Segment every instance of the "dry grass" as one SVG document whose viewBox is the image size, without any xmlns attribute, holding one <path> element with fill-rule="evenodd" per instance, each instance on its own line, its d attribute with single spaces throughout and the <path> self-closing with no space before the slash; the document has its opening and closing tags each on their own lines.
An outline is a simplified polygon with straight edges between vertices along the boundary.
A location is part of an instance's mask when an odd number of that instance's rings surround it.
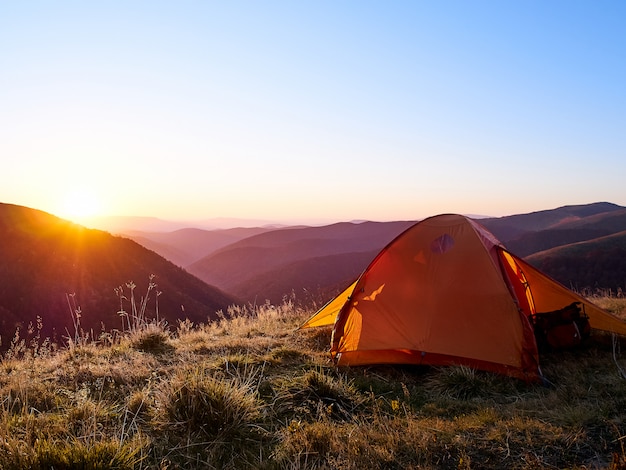
<svg viewBox="0 0 626 470">
<path fill-rule="evenodd" d="M 278 307 L 268 305 L 228 312 L 232 317 L 201 326 L 183 322 L 170 331 L 161 324 L 148 322 L 108 341 L 75 342 L 69 349 L 21 344 L 2 358 L 0 382 L 0 469 L 33 468 L 132 468 L 155 469 L 198 468 L 322 469 L 501 468 L 595 468 L 626 469 L 626 380 L 619 376 L 618 367 L 626 368 L 626 359 L 618 349 L 614 360 L 612 338 L 594 335 L 583 348 L 542 356 L 543 371 L 554 386 L 548 388 L 465 368 L 379 367 L 336 369 L 327 356 L 329 329 L 296 331 L 296 327 L 310 314 L 287 303 Z M 626 299 L 594 298 L 599 304 L 626 319 Z"/>
</svg>

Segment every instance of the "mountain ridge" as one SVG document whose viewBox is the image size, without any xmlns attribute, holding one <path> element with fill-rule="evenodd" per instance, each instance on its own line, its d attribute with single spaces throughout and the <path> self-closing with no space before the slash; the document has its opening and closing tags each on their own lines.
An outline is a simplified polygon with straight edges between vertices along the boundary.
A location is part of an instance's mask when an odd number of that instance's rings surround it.
<svg viewBox="0 0 626 470">
<path fill-rule="evenodd" d="M 119 315 L 120 301 L 115 294 L 115 289 L 131 281 L 138 286 L 137 297 L 144 295 L 150 276 L 155 275 L 155 281 L 163 295 L 158 297 L 160 318 L 174 324 L 179 319 L 189 318 L 196 322 L 204 322 L 237 301 L 234 297 L 207 284 L 153 252 L 131 240 L 94 229 L 89 229 L 38 210 L 7 204 L 0 204 L 0 310 L 2 314 L 0 321 L 0 336 L 11 337 L 17 327 L 27 328 L 29 323 L 35 324 L 40 316 L 45 335 L 58 338 L 74 331 L 74 327 L 66 298 L 66 294 L 74 294 L 82 311 L 81 324 L 86 331 L 101 332 L 103 322 L 106 329 L 120 328 L 121 322 Z M 156 299 L 152 297 L 149 308 L 156 310 Z"/>
<path fill-rule="evenodd" d="M 552 248 L 532 254 L 526 258 L 527 261 L 550 275 L 556 280 L 569 287 L 579 291 L 586 289 L 608 289 L 614 293 L 621 294 L 626 290 L 626 230 L 620 232 L 593 239 Z"/>
<path fill-rule="evenodd" d="M 378 251 L 416 221 L 382 222 L 366 222 L 355 224 L 344 222 L 321 227 L 307 227 L 294 230 L 290 228 L 277 230 L 243 239 L 233 244 L 223 247 L 186 268 L 206 282 L 217 286 L 247 301 L 258 301 L 264 295 L 274 303 L 295 292 L 304 297 L 313 292 L 330 292 L 339 288 L 331 283 L 332 273 L 342 267 L 342 262 L 352 266 L 346 277 L 355 279 L 366 267 Z M 540 211 L 497 218 L 481 218 L 476 221 L 491 231 L 512 252 L 522 251 L 523 256 L 538 251 L 531 246 L 535 239 L 540 239 L 539 248 L 575 242 L 609 234 L 626 223 L 626 208 L 607 202 L 572 205 Z M 318 272 L 321 258 L 325 260 L 328 282 L 320 285 Z M 366 233 L 375 226 L 380 234 L 384 232 L 384 237 L 379 237 Z M 367 260 L 362 257 L 362 252 L 369 252 Z M 308 281 L 304 280 L 306 271 L 310 272 Z"/>
<path fill-rule="evenodd" d="M 305 270 L 305 261 L 353 252 L 372 252 L 373 254 L 414 223 L 409 221 L 397 222 L 364 222 L 355 224 L 347 222 L 332 224 L 328 226 L 284 229 L 268 232 L 244 239 L 223 248 L 187 267 L 190 272 L 206 282 L 225 290 L 246 301 L 255 301 L 261 293 L 258 289 L 253 287 L 252 279 L 264 276 L 274 276 L 274 285 L 278 285 L 278 275 L 282 280 L 282 295 L 277 291 L 273 291 L 271 299 L 275 300 L 292 292 L 291 279 L 285 276 L 284 268 L 298 261 Z M 360 264 L 353 272 L 353 276 L 357 275 L 364 266 Z M 304 283 L 302 289 L 319 287 Z M 329 263 L 328 270 L 332 269 L 333 263 Z M 241 286 L 251 286 L 243 291 Z"/>
<path fill-rule="evenodd" d="M 151 232 L 133 231 L 120 233 L 121 235 L 130 238 L 155 251 L 181 267 L 187 266 L 223 247 L 248 237 L 273 230 L 272 228 L 260 227 L 243 228 L 238 227 L 229 229 L 208 230 L 197 228 L 186 228 L 168 232 Z"/>
</svg>

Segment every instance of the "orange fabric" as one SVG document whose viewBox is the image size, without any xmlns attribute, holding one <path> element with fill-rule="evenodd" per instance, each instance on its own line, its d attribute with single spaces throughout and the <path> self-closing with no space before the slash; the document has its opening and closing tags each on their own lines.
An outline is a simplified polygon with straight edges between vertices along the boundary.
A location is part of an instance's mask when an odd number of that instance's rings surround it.
<svg viewBox="0 0 626 470">
<path fill-rule="evenodd" d="M 526 276 L 514 257 L 507 252 L 500 246 L 492 248 L 499 257 L 499 261 L 503 271 L 503 275 L 510 288 L 513 299 L 518 307 L 519 319 L 523 329 L 523 348 L 524 352 L 522 358 L 524 370 L 532 369 L 536 367 L 539 362 L 536 340 L 533 327 L 530 321 L 531 316 L 536 313 L 533 294 Z"/>
<path fill-rule="evenodd" d="M 443 365 L 459 364 L 530 380 L 539 379 L 538 352 L 533 330 L 528 318 L 531 314 L 559 309 L 575 301 L 583 303 L 592 328 L 626 334 L 626 323 L 606 312 L 563 286 L 504 249 L 494 236 L 476 222 L 459 215 L 440 215 L 419 222 L 401 234 L 381 251 L 358 280 L 304 323 L 301 328 L 334 324 L 331 342 L 331 353 L 340 365 L 354 365 L 396 363 Z"/>
<path fill-rule="evenodd" d="M 299 328 L 300 329 L 333 325 L 339 312 L 348 299 L 352 292 L 356 283 L 356 281 L 340 294 L 329 302 L 301 325 Z"/>
<path fill-rule="evenodd" d="M 527 278 L 516 260 L 514 256 L 504 250 L 498 250 L 501 257 L 504 270 L 508 277 L 513 292 L 521 310 L 527 317 L 536 313 L 533 296 Z"/>
<path fill-rule="evenodd" d="M 470 361 L 495 363 L 516 369 L 525 367 L 524 348 L 537 346 L 524 344 L 524 328 L 520 321 L 519 312 L 503 279 L 499 268 L 472 224 L 465 217 L 450 215 L 427 219 L 407 230 L 379 254 L 357 282 L 351 298 L 342 311 L 334 333 L 333 353 L 343 355 L 357 351 L 405 350 L 462 358 Z"/>
<path fill-rule="evenodd" d="M 585 313 L 589 316 L 590 328 L 611 332 L 622 335 L 626 335 L 626 322 L 605 311 L 588 300 L 577 294 L 519 258 L 512 255 L 520 266 L 521 266 L 529 283 L 534 299 L 537 312 L 546 312 L 556 310 L 575 302 L 580 302 L 584 305 Z"/>
</svg>

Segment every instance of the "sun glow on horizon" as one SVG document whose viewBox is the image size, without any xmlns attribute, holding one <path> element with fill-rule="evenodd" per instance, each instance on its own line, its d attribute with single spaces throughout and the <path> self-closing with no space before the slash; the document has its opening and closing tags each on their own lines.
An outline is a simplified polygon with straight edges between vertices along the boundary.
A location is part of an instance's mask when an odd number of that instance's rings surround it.
<svg viewBox="0 0 626 470">
<path fill-rule="evenodd" d="M 85 218 L 98 216 L 102 214 L 103 205 L 101 200 L 95 192 L 89 188 L 80 187 L 82 188 L 74 188 L 67 192 L 63 198 L 58 213 L 59 216 L 75 221 Z"/>
</svg>

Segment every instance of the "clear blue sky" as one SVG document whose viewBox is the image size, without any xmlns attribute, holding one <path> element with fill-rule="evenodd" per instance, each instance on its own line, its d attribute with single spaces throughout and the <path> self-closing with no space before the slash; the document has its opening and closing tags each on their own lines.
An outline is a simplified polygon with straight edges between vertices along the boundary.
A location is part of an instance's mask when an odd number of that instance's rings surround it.
<svg viewBox="0 0 626 470">
<path fill-rule="evenodd" d="M 155 216 L 167 219 L 203 219 L 223 216 L 285 221 L 295 220 L 416 219 L 443 212 L 506 215 L 601 200 L 626 205 L 626 1 L 281 1 L 119 1 L 85 2 L 0 0 L 0 202 L 20 204 L 69 217 L 81 211 L 117 215 Z"/>
</svg>

